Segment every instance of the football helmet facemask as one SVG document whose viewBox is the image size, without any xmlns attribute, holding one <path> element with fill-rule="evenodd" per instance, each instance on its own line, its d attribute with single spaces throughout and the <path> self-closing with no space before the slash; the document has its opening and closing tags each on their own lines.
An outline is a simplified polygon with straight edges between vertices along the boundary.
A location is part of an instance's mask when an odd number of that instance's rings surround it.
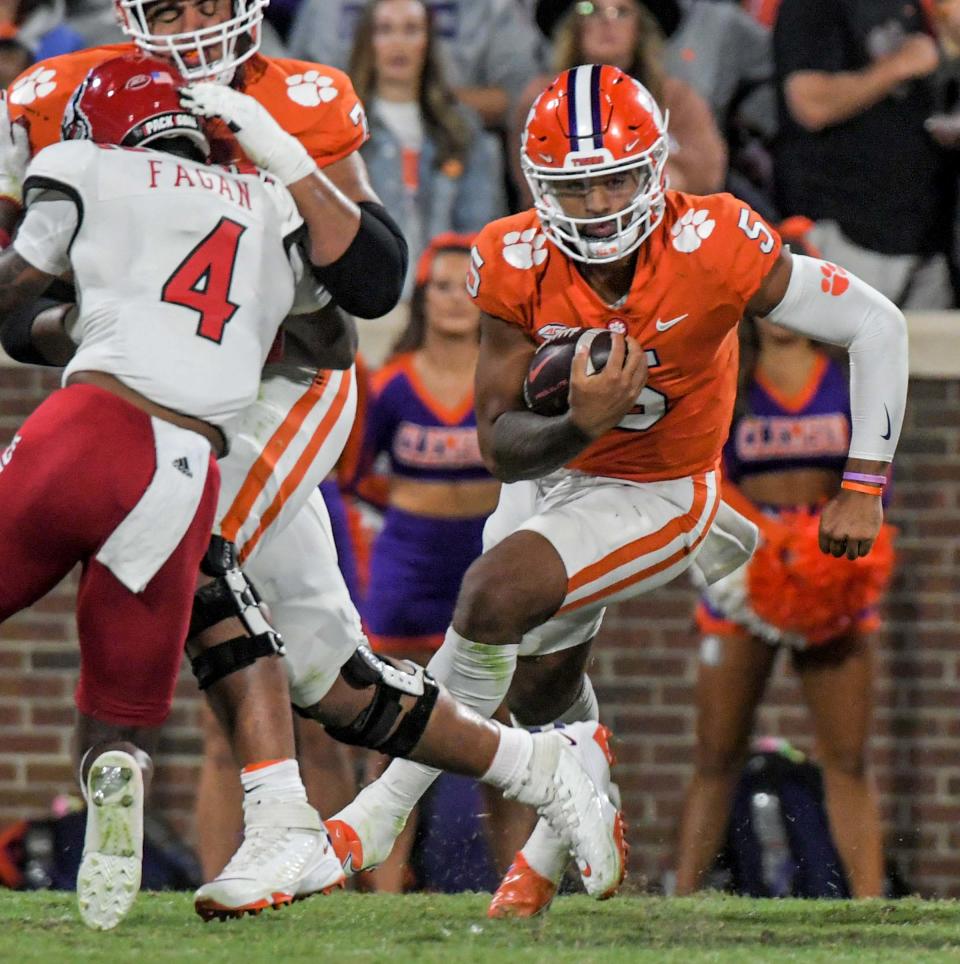
<svg viewBox="0 0 960 964">
<path fill-rule="evenodd" d="M 619 260 L 637 249 L 662 220 L 665 207 L 665 166 L 667 158 L 667 122 L 647 88 L 615 66 L 582 65 L 563 72 L 538 97 L 528 114 L 521 146 L 521 165 L 545 234 L 567 255 L 580 262 L 603 263 Z M 596 216 L 572 216 L 563 208 L 563 196 L 587 196 L 597 182 L 619 192 L 635 185 L 628 203 L 619 210 Z M 591 234 L 591 227 L 612 226 L 609 235 Z"/>
<path fill-rule="evenodd" d="M 234 76 L 236 68 L 259 50 L 264 12 L 270 0 L 230 0 L 232 15 L 220 23 L 194 30 L 161 35 L 151 29 L 148 17 L 150 10 L 165 4 L 167 0 L 114 0 L 115 13 L 122 29 L 144 52 L 170 58 L 187 82 L 201 79 L 229 83 Z M 192 2 L 196 0 L 173 0 L 173 3 Z"/>
</svg>

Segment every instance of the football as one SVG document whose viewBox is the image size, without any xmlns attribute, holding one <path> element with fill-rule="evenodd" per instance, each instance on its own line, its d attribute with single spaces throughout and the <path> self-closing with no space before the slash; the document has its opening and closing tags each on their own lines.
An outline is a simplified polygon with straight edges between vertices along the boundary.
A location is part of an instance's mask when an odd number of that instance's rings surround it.
<svg viewBox="0 0 960 964">
<path fill-rule="evenodd" d="M 571 367 L 577 347 L 582 338 L 589 340 L 589 353 L 587 361 L 587 374 L 595 374 L 605 368 L 612 346 L 612 337 L 610 332 L 604 329 L 572 328 L 540 346 L 533 355 L 523 387 L 524 400 L 528 408 L 537 414 L 548 416 L 561 415 L 567 411 Z"/>
</svg>

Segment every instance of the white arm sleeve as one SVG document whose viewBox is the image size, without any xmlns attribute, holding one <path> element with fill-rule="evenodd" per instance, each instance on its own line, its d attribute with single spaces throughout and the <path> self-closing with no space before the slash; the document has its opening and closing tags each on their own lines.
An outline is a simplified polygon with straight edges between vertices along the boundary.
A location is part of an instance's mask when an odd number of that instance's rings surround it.
<svg viewBox="0 0 960 964">
<path fill-rule="evenodd" d="M 59 277 L 70 269 L 69 248 L 78 226 L 79 217 L 76 203 L 64 194 L 53 191 L 45 191 L 30 197 L 26 214 L 12 245 L 17 253 L 38 270 Z"/>
<path fill-rule="evenodd" d="M 900 434 L 906 401 L 909 368 L 906 320 L 900 310 L 885 297 L 853 275 L 845 272 L 837 277 L 833 267 L 818 259 L 793 254 L 791 276 L 783 299 L 768 317 L 774 323 L 815 340 L 846 347 L 850 358 L 850 385 L 852 433 L 848 457 L 887 462 L 892 460 Z M 833 279 L 833 295 L 822 287 L 828 277 Z M 847 287 L 837 293 L 843 281 L 850 282 Z"/>
</svg>

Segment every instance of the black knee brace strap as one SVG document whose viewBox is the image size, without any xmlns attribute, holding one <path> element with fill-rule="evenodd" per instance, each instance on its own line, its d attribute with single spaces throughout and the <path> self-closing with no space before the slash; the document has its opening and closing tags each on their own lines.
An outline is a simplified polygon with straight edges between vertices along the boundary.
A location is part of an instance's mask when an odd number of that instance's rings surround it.
<svg viewBox="0 0 960 964">
<path fill-rule="evenodd" d="M 214 578 L 212 582 L 198 589 L 195 593 L 188 636 L 187 653 L 200 688 L 205 689 L 229 674 L 250 665 L 260 657 L 284 654 L 282 639 L 269 623 L 260 607 L 260 596 L 238 565 L 236 547 L 230 542 L 214 535 L 200 566 L 203 573 Z M 207 629 L 231 617 L 239 618 L 248 634 L 199 651 L 192 643 L 195 637 Z"/>
<path fill-rule="evenodd" d="M 391 756 L 407 756 L 421 739 L 440 693 L 439 686 L 426 670 L 414 664 L 414 672 L 406 672 L 381 659 L 365 646 L 360 646 L 341 669 L 341 675 L 350 686 L 356 689 L 375 688 L 370 704 L 348 725 L 341 727 L 326 727 L 328 733 L 341 742 L 377 750 Z M 404 695 L 416 697 L 415 703 L 394 727 L 403 712 L 401 700 Z"/>
<path fill-rule="evenodd" d="M 254 663 L 258 658 L 280 654 L 275 642 L 275 633 L 252 636 L 242 636 L 223 642 L 190 657 L 191 667 L 200 689 L 204 690 L 224 677 Z"/>
</svg>

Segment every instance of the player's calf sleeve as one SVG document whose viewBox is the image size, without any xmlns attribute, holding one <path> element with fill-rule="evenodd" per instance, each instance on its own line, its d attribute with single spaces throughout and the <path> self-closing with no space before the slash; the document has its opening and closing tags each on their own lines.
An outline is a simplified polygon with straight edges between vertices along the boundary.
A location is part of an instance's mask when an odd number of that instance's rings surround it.
<svg viewBox="0 0 960 964">
<path fill-rule="evenodd" d="M 447 631 L 443 644 L 428 664 L 428 669 L 436 680 L 444 685 L 456 700 L 487 718 L 491 717 L 506 696 L 516 668 L 519 645 L 489 645 L 472 642 L 458 633 L 451 627 Z"/>
</svg>

